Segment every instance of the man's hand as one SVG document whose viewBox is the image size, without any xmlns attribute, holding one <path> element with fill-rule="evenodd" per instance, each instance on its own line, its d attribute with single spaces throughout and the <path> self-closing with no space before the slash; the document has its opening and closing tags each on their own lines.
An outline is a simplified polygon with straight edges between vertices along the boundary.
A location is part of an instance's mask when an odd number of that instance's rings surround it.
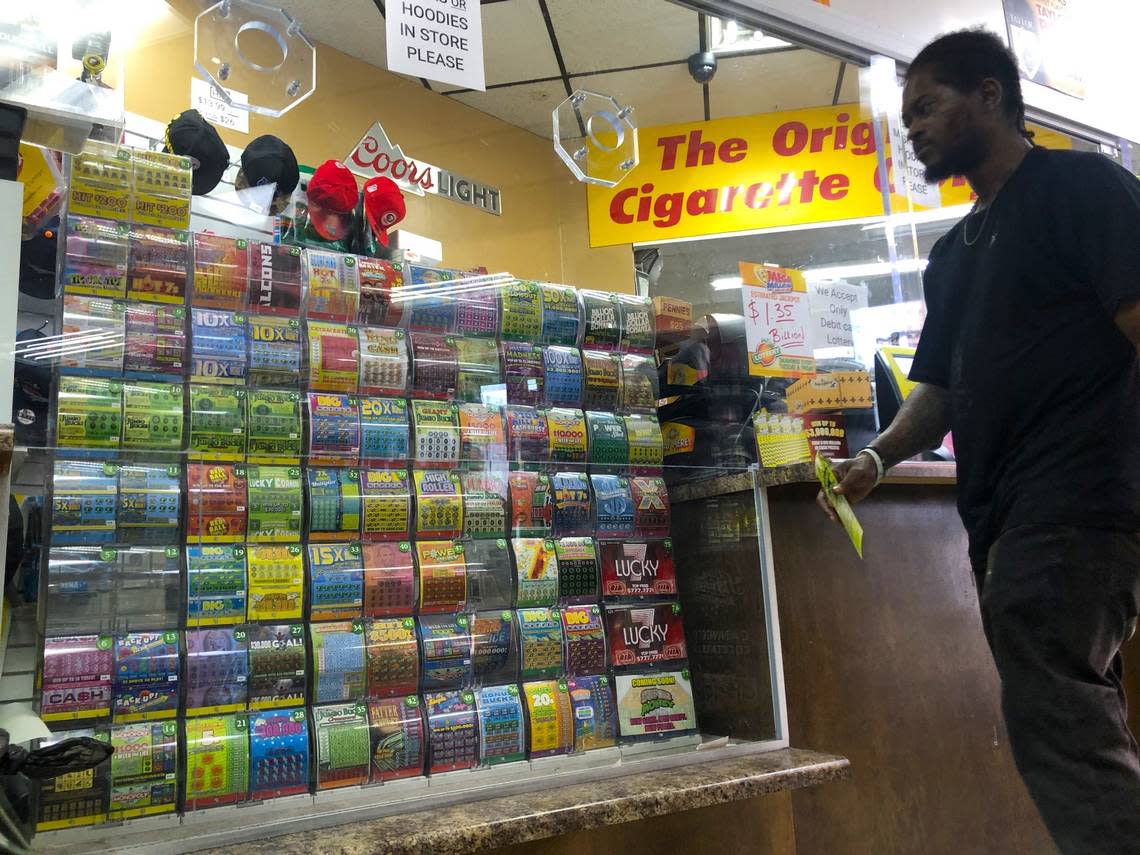
<svg viewBox="0 0 1140 855">
<path fill-rule="evenodd" d="M 867 496 L 876 485 L 877 471 L 874 461 L 867 454 L 860 454 L 854 458 L 832 463 L 839 482 L 834 493 L 846 496 L 850 504 L 855 504 Z M 839 522 L 838 517 L 821 489 L 817 496 L 816 502 L 833 522 Z"/>
</svg>

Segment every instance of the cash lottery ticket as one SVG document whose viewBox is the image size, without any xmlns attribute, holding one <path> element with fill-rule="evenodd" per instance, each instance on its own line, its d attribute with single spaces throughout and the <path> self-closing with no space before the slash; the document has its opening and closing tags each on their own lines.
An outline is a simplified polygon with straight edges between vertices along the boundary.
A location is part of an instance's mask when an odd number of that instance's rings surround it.
<svg viewBox="0 0 1140 855">
<path fill-rule="evenodd" d="M 361 440 L 359 401 L 353 396 L 327 393 L 309 393 L 308 398 L 309 443 L 310 464 L 348 465 L 359 461 Z"/>
<path fill-rule="evenodd" d="M 309 541 L 330 540 L 354 540 L 359 537 L 362 513 L 360 474 L 357 469 L 315 467 L 309 467 L 306 472 Z"/>
<path fill-rule="evenodd" d="M 369 704 L 370 760 L 370 781 L 376 783 L 423 775 L 427 753 L 427 738 L 420 701 L 417 695 L 410 694 L 405 697 L 373 702 Z"/>
<path fill-rule="evenodd" d="M 603 585 L 603 597 L 608 598 L 635 598 L 662 595 L 675 595 L 677 591 L 676 577 L 671 538 L 660 540 L 628 540 L 604 542 L 600 545 Z"/>
<path fill-rule="evenodd" d="M 675 735 L 697 729 L 693 693 L 688 670 L 674 671 L 656 671 L 639 674 L 619 674 L 614 678 L 619 731 L 622 738 Z"/>
<path fill-rule="evenodd" d="M 558 596 L 558 583 L 559 567 L 554 543 L 551 539 L 514 537 L 510 542 L 513 550 L 516 575 L 516 600 L 519 607 L 552 606 L 556 603 Z"/>
<path fill-rule="evenodd" d="M 181 379 L 187 365 L 186 312 L 184 306 L 137 303 L 127 303 L 125 315 L 125 353 L 123 366 L 126 376 L 152 380 L 155 375 Z"/>
<path fill-rule="evenodd" d="M 359 357 L 359 333 L 356 326 L 311 320 L 306 323 L 308 346 L 308 383 L 311 390 L 331 392 L 356 392 L 360 370 Z"/>
<path fill-rule="evenodd" d="M 464 555 L 464 545 L 452 540 L 420 540 L 415 545 L 420 588 L 419 595 L 419 610 L 420 614 L 435 613 L 454 613 L 460 611 L 466 603 L 467 595 L 466 565 Z"/>
<path fill-rule="evenodd" d="M 483 288 L 470 280 L 462 283 L 460 292 L 456 296 L 455 332 L 461 335 L 494 340 L 500 327 L 497 284 L 489 283 Z"/>
<path fill-rule="evenodd" d="M 478 338 L 458 338 L 456 342 L 457 366 L 458 370 L 456 392 L 456 398 L 464 402 L 480 404 L 504 382 L 498 346 L 494 339 Z"/>
<path fill-rule="evenodd" d="M 219 235 L 195 233 L 193 239 L 194 271 L 191 303 L 195 306 L 238 311 L 245 311 L 249 301 L 249 287 L 250 261 L 249 242 L 243 238 L 233 238 Z"/>
<path fill-rule="evenodd" d="M 247 370 L 247 358 L 246 345 L 247 331 L 246 314 L 219 310 L 194 308 L 191 312 L 191 381 L 196 382 L 229 385 L 241 385 L 245 383 Z"/>
<path fill-rule="evenodd" d="M 110 729 L 110 743 L 114 751 L 110 760 L 112 786 L 108 818 L 112 821 L 173 812 L 176 808 L 178 752 L 177 727 L 175 721 L 118 725 Z"/>
<path fill-rule="evenodd" d="M 678 603 L 674 601 L 641 605 L 612 605 L 606 607 L 607 635 L 609 642 L 611 664 L 616 668 L 654 664 L 686 659 L 687 655 L 681 611 Z"/>
<path fill-rule="evenodd" d="M 362 539 L 366 542 L 403 540 L 409 537 L 412 518 L 412 490 L 406 469 L 386 470 L 366 470 L 361 471 L 362 509 Z"/>
<path fill-rule="evenodd" d="M 114 451 L 119 448 L 123 430 L 122 385 L 119 381 L 91 377 L 65 376 L 60 377 L 58 383 L 56 433 L 57 445 L 61 448 Z"/>
<path fill-rule="evenodd" d="M 470 686 L 473 679 L 472 642 L 467 615 L 421 615 L 418 620 L 422 657 L 422 684 L 425 690 L 435 690 Z"/>
<path fill-rule="evenodd" d="M 582 354 L 583 358 L 583 378 L 582 405 L 583 409 L 612 413 L 617 410 L 620 379 L 620 356 L 612 352 L 584 350 Z"/>
<path fill-rule="evenodd" d="M 474 610 L 511 608 L 514 601 L 514 576 L 511 561 L 511 549 L 507 538 L 498 538 L 494 540 L 471 540 L 464 544 L 467 569 L 467 608 Z"/>
<path fill-rule="evenodd" d="M 178 711 L 180 666 L 178 632 L 169 632 L 131 633 L 115 637 L 115 661 L 112 714 L 116 723 L 173 718 Z"/>
<path fill-rule="evenodd" d="M 354 701 L 364 697 L 366 689 L 365 650 L 364 625 L 361 619 L 347 621 L 309 623 L 310 643 L 314 680 L 313 699 L 315 703 Z"/>
<path fill-rule="evenodd" d="M 525 698 L 528 724 L 528 756 L 532 759 L 570 753 L 573 749 L 573 728 L 572 707 L 566 681 L 541 680 L 522 684 L 522 692 Z"/>
<path fill-rule="evenodd" d="M 581 353 L 576 347 L 563 347 L 549 346 L 543 349 L 544 373 L 544 402 L 546 406 L 575 408 L 581 405 L 583 389 L 583 367 Z"/>
<path fill-rule="evenodd" d="M 614 350 L 619 346 L 621 338 L 621 326 L 620 309 L 617 303 L 617 294 L 582 289 L 579 293 L 582 305 L 582 347 L 587 349 Z"/>
<path fill-rule="evenodd" d="M 582 410 L 556 407 L 546 410 L 546 416 L 548 429 L 549 457 L 552 462 L 584 467 L 587 461 L 588 451 L 587 429 L 585 416 Z"/>
<path fill-rule="evenodd" d="M 512 612 L 507 610 L 474 612 L 471 616 L 472 652 L 475 679 L 478 684 L 484 685 L 518 681 L 518 634 Z"/>
<path fill-rule="evenodd" d="M 628 467 L 630 452 L 625 423 L 620 416 L 615 415 L 611 412 L 587 411 L 586 415 L 589 449 L 589 464 L 616 468 Z"/>
<path fill-rule="evenodd" d="M 492 765 L 523 760 L 526 756 L 524 715 L 518 685 L 511 684 L 486 686 L 476 692 L 476 703 L 479 715 L 479 749 L 482 762 L 487 765 Z"/>
<path fill-rule="evenodd" d="M 428 469 L 413 471 L 416 501 L 416 539 L 428 538 L 435 539 L 460 537 L 463 526 L 463 501 L 459 473 Z"/>
<path fill-rule="evenodd" d="M 412 407 L 414 434 L 415 460 L 417 467 L 431 467 L 448 468 L 458 463 L 460 444 L 460 430 L 457 406 L 453 403 L 413 400 Z"/>
<path fill-rule="evenodd" d="M 363 612 L 364 575 L 360 543 L 309 544 L 308 551 L 310 585 L 309 590 L 310 620 L 326 620 L 359 618 Z"/>
<path fill-rule="evenodd" d="M 559 602 L 580 604 L 597 602 L 599 595 L 599 564 L 595 541 L 590 537 L 561 537 L 554 542 L 559 568 Z"/>
<path fill-rule="evenodd" d="M 606 474 L 592 474 L 590 478 L 594 496 L 595 522 L 595 531 L 598 538 L 622 538 L 634 536 L 634 505 L 628 477 Z"/>
<path fill-rule="evenodd" d="M 464 472 L 461 476 L 463 499 L 463 537 L 473 539 L 497 539 L 506 536 L 509 499 L 509 491 L 506 471 Z"/>
<path fill-rule="evenodd" d="M 396 697 L 412 693 L 418 688 L 420 673 L 420 660 L 414 619 L 410 617 L 396 618 L 375 618 L 366 620 L 365 628 L 367 682 L 367 695 L 372 698 Z"/>
<path fill-rule="evenodd" d="M 541 537 L 551 534 L 553 498 L 548 475 L 522 470 L 509 472 L 508 479 L 511 513 L 511 537 Z"/>
<path fill-rule="evenodd" d="M 105 760 L 94 768 L 65 773 L 39 781 L 35 815 L 37 832 L 90 825 L 106 821 L 110 799 L 110 761 Z M 85 737 L 108 741 L 106 728 L 73 730 L 54 734 L 40 744 L 40 748 L 48 748 L 68 738 Z"/>
<path fill-rule="evenodd" d="M 663 464 L 664 448 L 663 438 L 658 418 L 655 414 L 638 414 L 622 417 L 629 443 L 629 462 L 631 470 L 636 474 L 653 474 L 660 473 Z"/>
<path fill-rule="evenodd" d="M 247 319 L 249 332 L 248 365 L 249 383 L 254 386 L 296 387 L 302 364 L 302 342 L 300 320 L 295 317 L 252 314 Z"/>
<path fill-rule="evenodd" d="M 623 294 L 618 296 L 618 302 L 621 312 L 621 338 L 618 350 L 628 353 L 652 354 L 656 344 L 655 333 L 654 312 L 651 298 L 629 294 Z"/>
<path fill-rule="evenodd" d="M 411 358 L 412 366 L 411 397 L 423 399 L 455 400 L 458 377 L 458 360 L 455 336 L 424 332 L 412 332 L 411 337 Z"/>
<path fill-rule="evenodd" d="M 359 402 L 361 425 L 361 458 L 364 463 L 406 463 L 410 453 L 410 423 L 407 402 L 404 398 L 361 397 Z"/>
<path fill-rule="evenodd" d="M 126 307 L 121 300 L 72 294 L 64 294 L 63 301 L 62 345 L 59 349 L 59 365 L 69 373 L 113 376 L 122 373 Z"/>
<path fill-rule="evenodd" d="M 506 409 L 506 421 L 510 458 L 513 465 L 526 468 L 542 467 L 548 461 L 550 439 L 545 410 L 532 407 L 509 405 Z"/>
<path fill-rule="evenodd" d="M 360 285 L 360 299 L 359 320 L 360 324 L 393 327 L 399 326 L 402 318 L 404 303 L 399 299 L 393 299 L 394 295 L 399 295 L 404 284 L 402 264 L 390 262 L 380 259 L 357 257 Z"/>
<path fill-rule="evenodd" d="M 356 256 L 308 248 L 304 254 L 307 278 L 305 317 L 350 323 L 354 322 L 358 313 L 360 298 L 360 283 Z"/>
<path fill-rule="evenodd" d="M 501 351 L 507 403 L 512 405 L 539 406 L 545 401 L 543 347 L 526 342 L 508 342 L 504 341 Z"/>
<path fill-rule="evenodd" d="M 241 627 L 217 627 L 186 630 L 185 711 L 188 716 L 220 714 L 245 710 L 248 699 L 248 671 L 247 630 Z"/>
<path fill-rule="evenodd" d="M 191 384 L 189 394 L 190 427 L 189 449 L 193 458 L 216 460 L 243 460 L 246 454 L 247 432 L 246 423 L 247 409 L 245 389 L 205 384 Z"/>
<path fill-rule="evenodd" d="M 553 473 L 550 478 L 553 497 L 552 510 L 552 530 L 555 537 L 586 536 L 593 533 L 593 524 L 589 480 L 584 472 L 563 472 Z"/>
<path fill-rule="evenodd" d="M 178 451 L 182 449 L 184 434 L 184 413 L 183 386 L 176 384 L 136 381 L 124 383 L 122 392 L 123 408 L 123 423 L 122 448 L 140 451 Z"/>
<path fill-rule="evenodd" d="M 417 587 L 412 550 L 408 541 L 385 543 L 366 543 L 362 545 L 362 553 L 364 569 L 364 613 L 366 617 L 380 617 L 412 614 L 415 609 L 417 600 Z"/>
<path fill-rule="evenodd" d="M 361 702 L 316 706 L 312 708 L 314 737 L 317 759 L 316 787 L 319 791 L 363 784 L 368 781 L 370 751 L 367 707 Z"/>
<path fill-rule="evenodd" d="M 670 503 L 667 486 L 662 476 L 633 476 L 629 480 L 634 506 L 634 531 L 636 536 L 645 538 L 666 537 L 670 531 Z"/>
<path fill-rule="evenodd" d="M 235 803 L 246 800 L 249 786 L 249 750 L 248 717 L 243 713 L 187 718 L 184 723 L 184 740 L 187 762 L 184 802 L 183 809 L 189 811 L 218 805 Z"/>
<path fill-rule="evenodd" d="M 617 713 L 612 682 L 606 674 L 571 677 L 568 681 L 568 685 L 573 712 L 575 750 L 579 752 L 614 747 L 617 739 Z"/>
<path fill-rule="evenodd" d="M 425 692 L 424 699 L 427 720 L 429 753 L 428 766 L 430 774 L 437 774 L 455 770 L 472 768 L 478 764 L 478 728 L 474 695 L 470 690 L 459 691 Z"/>
<path fill-rule="evenodd" d="M 247 527 L 247 512 L 246 471 L 243 465 L 225 463 L 187 463 L 186 468 L 188 498 L 187 507 L 187 541 L 216 542 L 239 542 L 245 539 Z"/>
<path fill-rule="evenodd" d="M 577 343 L 580 323 L 577 291 L 573 287 L 543 282 L 540 286 L 542 307 L 542 325 L 541 340 L 543 344 L 572 346 Z"/>
<path fill-rule="evenodd" d="M 501 292 L 502 309 L 501 320 L 501 337 L 504 341 L 537 342 L 542 336 L 542 295 L 540 287 L 536 282 L 524 280 L 516 280 L 507 284 Z"/>
<path fill-rule="evenodd" d="M 507 460 L 507 445 L 501 409 L 474 403 L 459 404 L 458 413 L 460 437 L 460 457 L 463 466 L 483 470 L 490 466 L 498 466 L 505 468 Z"/>
<path fill-rule="evenodd" d="M 555 677 L 562 673 L 562 622 L 556 612 L 550 609 L 520 609 L 515 613 L 519 621 L 519 674 L 524 679 L 537 679 L 545 677 Z"/>
<path fill-rule="evenodd" d="M 603 673 L 607 666 L 605 632 L 600 608 L 595 604 L 565 607 L 561 611 L 565 648 L 564 652 L 566 673 L 570 675 L 595 674 Z"/>
<path fill-rule="evenodd" d="M 128 256 L 128 239 L 129 227 L 126 223 L 86 216 L 68 216 L 62 280 L 64 293 L 118 298 L 126 295 Z"/>
<path fill-rule="evenodd" d="M 295 392 L 259 389 L 250 389 L 247 393 L 247 451 L 250 462 L 288 463 L 299 461 L 302 449 L 302 413 L 301 396 Z"/>
<path fill-rule="evenodd" d="M 160 545 L 177 543 L 181 516 L 181 467 L 174 465 L 125 464 L 120 467 L 117 524 L 119 541 L 136 545 Z"/>
<path fill-rule="evenodd" d="M 301 545 L 253 544 L 247 549 L 248 571 L 248 620 L 253 621 L 280 621 L 299 620 L 302 615 L 303 593 L 305 579 L 303 551 Z"/>
<path fill-rule="evenodd" d="M 299 246 L 254 242 L 250 245 L 250 270 L 249 305 L 251 313 L 276 314 L 296 317 L 300 314 L 302 286 L 301 250 Z"/>
<path fill-rule="evenodd" d="M 45 722 L 55 722 L 110 717 L 112 706 L 114 662 L 114 644 L 111 636 L 97 635 L 48 637 L 44 643 L 41 691 L 40 716 Z"/>
<path fill-rule="evenodd" d="M 187 270 L 189 266 L 189 234 L 185 231 L 137 225 L 132 226 L 129 240 L 127 297 L 140 301 L 182 305 L 185 300 L 187 289 Z"/>
<path fill-rule="evenodd" d="M 304 706 L 292 709 L 274 709 L 249 714 L 250 752 L 250 797 L 255 800 L 305 793 L 309 791 L 309 736 L 307 715 Z"/>
<path fill-rule="evenodd" d="M 620 408 L 626 412 L 656 412 L 658 397 L 658 371 L 653 358 L 632 353 L 622 355 L 621 388 Z"/>
<path fill-rule="evenodd" d="M 246 468 L 248 497 L 247 538 L 250 542 L 300 542 L 303 525 L 303 491 L 300 468 L 295 466 L 276 466 L 261 464 L 252 464 Z"/>
<path fill-rule="evenodd" d="M 118 492 L 118 465 L 92 461 L 56 460 L 53 464 L 51 529 L 51 541 L 53 545 L 110 543 L 116 540 L 117 496 Z"/>
<path fill-rule="evenodd" d="M 251 710 L 282 708 L 304 703 L 306 690 L 306 642 L 304 624 L 248 625 L 249 675 L 249 705 Z"/>
<path fill-rule="evenodd" d="M 410 359 L 406 334 L 403 330 L 380 327 L 360 327 L 358 344 L 359 358 L 359 388 L 362 393 L 385 395 L 405 395 L 408 386 Z"/>
<path fill-rule="evenodd" d="M 458 275 L 456 271 L 433 268 L 417 265 L 409 265 L 405 268 L 406 308 L 409 329 L 439 332 L 450 332 L 454 330 L 456 306 L 453 294 L 454 287 L 442 284 L 455 280 Z"/>
</svg>

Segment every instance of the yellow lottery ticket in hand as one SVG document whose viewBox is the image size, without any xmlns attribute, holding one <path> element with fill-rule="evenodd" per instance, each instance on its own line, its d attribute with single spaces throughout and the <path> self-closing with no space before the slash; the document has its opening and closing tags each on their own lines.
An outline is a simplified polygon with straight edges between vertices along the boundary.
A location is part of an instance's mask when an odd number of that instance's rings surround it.
<svg viewBox="0 0 1140 855">
<path fill-rule="evenodd" d="M 848 535 L 858 555 L 862 559 L 863 528 L 856 517 L 850 504 L 845 495 L 836 495 L 834 491 L 838 483 L 836 474 L 829 460 L 818 453 L 815 458 L 815 471 L 827 502 L 835 511 L 844 529 Z"/>
</svg>

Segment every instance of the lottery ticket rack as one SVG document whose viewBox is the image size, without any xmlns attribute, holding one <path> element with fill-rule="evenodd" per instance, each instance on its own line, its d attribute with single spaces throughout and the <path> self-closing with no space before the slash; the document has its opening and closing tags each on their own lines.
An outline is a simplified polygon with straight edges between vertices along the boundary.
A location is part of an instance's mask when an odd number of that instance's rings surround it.
<svg viewBox="0 0 1140 855">
<path fill-rule="evenodd" d="M 287 805 L 290 818 L 317 816 L 331 804 L 362 810 L 423 794 L 594 773 L 707 748 L 691 683 L 659 424 L 654 305 L 646 298 L 383 260 L 189 231 L 190 164 L 174 156 L 91 142 L 71 163 L 58 266 L 58 337 L 44 350 L 53 368 L 53 406 L 45 457 L 48 475 L 40 607 L 39 714 L 57 738 L 90 735 L 115 747 L 110 760 L 92 771 L 46 780 L 37 797 L 38 830 L 49 845 L 105 847 L 138 831 L 176 838 L 184 824 L 255 825 Z M 223 805 L 253 808 L 229 817 Z"/>
</svg>

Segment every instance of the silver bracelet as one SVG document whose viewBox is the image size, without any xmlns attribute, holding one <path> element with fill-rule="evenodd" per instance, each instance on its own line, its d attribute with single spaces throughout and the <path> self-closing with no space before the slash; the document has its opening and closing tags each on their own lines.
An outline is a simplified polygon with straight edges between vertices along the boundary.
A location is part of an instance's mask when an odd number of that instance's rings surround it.
<svg viewBox="0 0 1140 855">
<path fill-rule="evenodd" d="M 886 465 L 881 455 L 877 450 L 870 446 L 866 446 L 858 451 L 856 456 L 865 454 L 871 458 L 876 468 L 876 484 L 882 481 L 886 473 Z"/>
</svg>

